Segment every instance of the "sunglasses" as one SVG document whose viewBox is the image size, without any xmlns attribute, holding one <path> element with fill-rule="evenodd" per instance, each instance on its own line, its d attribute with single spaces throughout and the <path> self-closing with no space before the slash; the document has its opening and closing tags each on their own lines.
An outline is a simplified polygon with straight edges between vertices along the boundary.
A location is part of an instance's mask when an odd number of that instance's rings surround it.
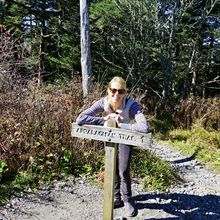
<svg viewBox="0 0 220 220">
<path fill-rule="evenodd" d="M 115 94 L 117 92 L 120 94 L 125 94 L 125 89 L 121 89 L 109 88 L 112 94 Z"/>
</svg>

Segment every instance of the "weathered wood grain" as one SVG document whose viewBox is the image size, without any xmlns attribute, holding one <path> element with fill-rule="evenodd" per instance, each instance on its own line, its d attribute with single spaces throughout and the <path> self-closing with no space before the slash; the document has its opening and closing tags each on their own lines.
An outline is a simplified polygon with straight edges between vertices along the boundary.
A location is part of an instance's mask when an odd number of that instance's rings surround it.
<svg viewBox="0 0 220 220">
<path fill-rule="evenodd" d="M 105 142 L 118 143 L 126 144 L 130 145 L 135 146 L 142 149 L 151 149 L 152 138 L 152 134 L 150 133 L 144 133 L 118 128 L 112 128 L 114 127 L 109 128 L 101 126 L 90 125 L 86 125 L 80 126 L 75 123 L 72 123 L 72 129 L 71 133 L 72 137 L 77 137 L 81 138 L 97 140 Z"/>
<path fill-rule="evenodd" d="M 114 198 L 114 188 L 115 180 L 116 168 L 117 148 L 117 144 L 108 142 L 105 147 L 105 167 L 104 186 L 104 197 L 103 216 L 103 220 L 112 220 L 113 218 Z M 115 120 L 108 120 L 105 125 L 107 127 L 116 127 L 116 123 Z"/>
</svg>

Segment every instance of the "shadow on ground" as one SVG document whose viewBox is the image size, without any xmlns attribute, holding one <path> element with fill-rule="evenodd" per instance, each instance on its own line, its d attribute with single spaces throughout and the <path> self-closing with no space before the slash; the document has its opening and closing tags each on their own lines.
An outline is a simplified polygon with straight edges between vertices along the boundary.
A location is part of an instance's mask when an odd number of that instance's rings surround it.
<svg viewBox="0 0 220 220">
<path fill-rule="evenodd" d="M 220 196 L 216 195 L 210 195 L 200 196 L 188 194 L 181 194 L 176 193 L 172 194 L 147 194 L 135 196 L 134 198 L 136 202 L 136 206 L 137 210 L 147 209 L 151 209 L 160 210 L 176 217 L 160 218 L 158 219 L 163 220 L 220 220 Z M 155 220 L 159 218 L 148 218 L 147 220 Z M 156 202 L 151 202 L 154 201 Z"/>
</svg>

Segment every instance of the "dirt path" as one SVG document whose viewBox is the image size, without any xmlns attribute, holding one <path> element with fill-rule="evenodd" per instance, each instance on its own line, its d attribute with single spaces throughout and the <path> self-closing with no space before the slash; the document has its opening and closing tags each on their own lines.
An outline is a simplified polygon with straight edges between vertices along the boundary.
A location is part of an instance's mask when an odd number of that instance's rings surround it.
<svg viewBox="0 0 220 220">
<path fill-rule="evenodd" d="M 213 172 L 202 165 L 196 160 L 191 157 L 186 157 L 182 155 L 177 151 L 157 142 L 153 147 L 155 154 L 171 163 L 174 168 L 179 172 L 185 182 L 173 188 L 167 189 L 165 193 L 149 192 L 142 190 L 138 181 L 133 181 L 132 185 L 133 195 L 136 201 L 136 206 L 138 210 L 137 216 L 132 218 L 126 218 L 123 207 L 114 211 L 114 219 L 155 220 L 220 220 L 220 175 Z M 102 219 L 103 190 L 93 185 L 89 184 L 86 179 L 76 179 L 72 177 L 68 181 L 55 183 L 53 187 L 39 189 L 35 194 L 31 193 L 11 198 L 10 203 L 3 207 L 0 207 L 0 220 L 64 220 L 97 220 Z"/>
</svg>

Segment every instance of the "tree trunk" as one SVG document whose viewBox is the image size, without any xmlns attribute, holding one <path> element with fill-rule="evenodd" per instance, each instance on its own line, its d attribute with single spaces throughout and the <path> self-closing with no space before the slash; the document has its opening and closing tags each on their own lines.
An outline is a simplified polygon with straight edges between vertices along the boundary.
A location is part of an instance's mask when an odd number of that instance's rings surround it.
<svg viewBox="0 0 220 220">
<path fill-rule="evenodd" d="M 82 79 L 83 95 L 84 97 L 88 96 L 91 86 L 92 71 L 91 68 L 91 58 L 90 43 L 90 39 L 89 20 L 89 5 L 88 0 L 80 0 L 80 14 L 81 34 L 81 63 Z"/>
<path fill-rule="evenodd" d="M 192 91 L 193 93 L 192 86 L 196 85 L 195 84 L 196 77 L 195 73 L 195 69 L 193 72 L 193 61 L 195 56 L 196 50 L 196 40 L 193 44 L 192 52 L 191 55 L 187 69 L 185 72 L 184 82 L 182 94 L 182 99 L 186 99 L 191 92 L 191 95 L 193 95 L 193 94 Z M 193 74 L 191 79 L 191 83 L 189 78 L 191 73 Z M 192 83 L 192 85 L 189 84 Z"/>
<path fill-rule="evenodd" d="M 163 83 L 163 91 L 162 93 L 163 99 L 166 99 L 171 96 L 172 86 L 172 62 L 169 57 L 165 57 L 162 55 L 161 59 L 162 71 L 164 76 Z"/>
</svg>

